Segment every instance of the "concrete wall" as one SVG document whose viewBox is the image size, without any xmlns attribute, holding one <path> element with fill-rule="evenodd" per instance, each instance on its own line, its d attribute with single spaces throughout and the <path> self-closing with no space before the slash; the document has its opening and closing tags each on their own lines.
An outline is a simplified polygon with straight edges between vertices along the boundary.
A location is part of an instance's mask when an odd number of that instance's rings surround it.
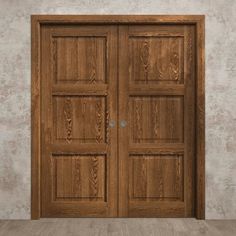
<svg viewBox="0 0 236 236">
<path fill-rule="evenodd" d="M 211 219 L 216 218 L 229 219 L 236 218 L 236 42 L 236 0 L 230 0 L 139 0 L 96 0 L 5 0 L 0 0 L 0 135 L 0 219 L 30 219 L 30 148 L 30 124 L 31 120 L 30 113 L 30 34 L 30 14 L 37 14 L 206 14 L 206 19 L 206 218 Z"/>
</svg>

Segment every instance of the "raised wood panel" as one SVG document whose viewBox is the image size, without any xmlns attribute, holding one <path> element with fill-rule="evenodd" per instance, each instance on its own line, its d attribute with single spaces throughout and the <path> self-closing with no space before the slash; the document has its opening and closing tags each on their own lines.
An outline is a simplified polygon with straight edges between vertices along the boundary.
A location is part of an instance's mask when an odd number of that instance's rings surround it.
<svg viewBox="0 0 236 236">
<path fill-rule="evenodd" d="M 106 77 L 106 38 L 104 37 L 81 36 L 73 37 L 63 37 L 53 37 L 54 53 L 54 75 L 56 83 L 84 83 L 88 84 L 99 83 L 105 83 Z"/>
<path fill-rule="evenodd" d="M 130 62 L 130 79 L 131 83 L 140 84 L 164 84 L 182 84 L 184 80 L 183 75 L 183 64 L 184 66 L 183 48 L 184 38 L 182 37 L 159 36 L 154 36 L 152 35 L 148 37 L 146 36 L 133 36 L 129 38 Z"/>
<path fill-rule="evenodd" d="M 66 155 L 52 155 L 53 161 L 54 191 L 55 195 L 53 199 L 62 201 L 64 200 L 101 201 L 106 201 L 106 155 Z"/>
<path fill-rule="evenodd" d="M 99 96 L 54 96 L 53 108 L 54 110 L 53 115 L 54 123 L 54 133 L 55 141 L 62 141 L 66 143 L 78 142 L 79 143 L 104 143 L 106 140 L 106 101 L 105 97 Z"/>
<path fill-rule="evenodd" d="M 183 120 L 184 107 L 183 96 L 131 96 L 129 100 L 130 106 L 130 118 L 129 120 L 131 132 L 131 142 L 136 143 L 174 143 L 183 142 L 184 136 L 183 138 L 184 118 Z"/>
<path fill-rule="evenodd" d="M 170 155 L 132 155 L 129 157 L 130 161 L 129 168 L 130 168 L 129 175 L 129 188 L 130 200 L 152 201 L 156 201 L 171 200 L 175 201 L 177 200 L 182 201 L 183 197 L 183 155 Z"/>
</svg>

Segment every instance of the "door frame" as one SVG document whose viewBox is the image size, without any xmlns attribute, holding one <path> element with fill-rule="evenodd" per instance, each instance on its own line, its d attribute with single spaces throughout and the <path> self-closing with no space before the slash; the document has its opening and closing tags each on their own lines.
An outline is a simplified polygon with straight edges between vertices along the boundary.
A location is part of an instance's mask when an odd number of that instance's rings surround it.
<svg viewBox="0 0 236 236">
<path fill-rule="evenodd" d="M 41 79 L 40 75 L 41 61 L 41 47 L 40 43 L 41 35 L 41 29 L 42 25 L 51 25 L 76 24 L 81 24 L 85 25 L 94 24 L 110 24 L 114 25 L 131 24 L 151 24 L 155 25 L 172 24 L 182 24 L 194 25 L 196 30 L 196 79 L 196 128 L 195 126 L 196 134 L 196 152 L 195 156 L 196 160 L 195 181 L 196 194 L 195 195 L 195 202 L 196 206 L 195 215 L 197 219 L 205 219 L 205 16 L 203 15 L 31 15 L 31 219 L 39 219 L 41 214 L 41 187 L 40 183 L 41 179 L 41 112 Z"/>
</svg>

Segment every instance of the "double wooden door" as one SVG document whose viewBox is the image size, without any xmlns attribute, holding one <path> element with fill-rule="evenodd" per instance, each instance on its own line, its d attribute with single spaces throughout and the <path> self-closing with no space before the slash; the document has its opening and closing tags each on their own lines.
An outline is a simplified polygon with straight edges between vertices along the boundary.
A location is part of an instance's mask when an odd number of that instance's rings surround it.
<svg viewBox="0 0 236 236">
<path fill-rule="evenodd" d="M 194 217 L 194 199 L 195 115 L 195 33 L 194 26 L 188 25 L 71 25 L 44 25 L 41 30 L 41 53 L 42 101 L 41 110 L 42 114 L 41 125 L 42 129 L 41 142 L 42 146 L 41 171 L 41 217 Z"/>
</svg>

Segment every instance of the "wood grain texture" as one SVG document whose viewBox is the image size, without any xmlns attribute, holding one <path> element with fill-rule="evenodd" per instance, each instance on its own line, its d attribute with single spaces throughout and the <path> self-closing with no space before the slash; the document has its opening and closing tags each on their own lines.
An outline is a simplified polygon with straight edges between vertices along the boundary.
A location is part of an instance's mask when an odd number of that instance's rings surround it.
<svg viewBox="0 0 236 236">
<path fill-rule="evenodd" d="M 106 122 L 105 118 L 106 110 L 106 101 L 105 97 L 101 96 L 100 97 L 94 96 L 74 96 L 53 96 L 53 102 L 54 136 L 55 141 L 62 143 L 66 140 L 66 142 L 71 143 L 102 143 L 106 142 Z"/>
<path fill-rule="evenodd" d="M 93 155 L 88 155 L 53 155 L 53 165 L 54 187 L 55 189 L 53 198 L 54 197 L 55 201 L 71 200 L 78 201 L 98 201 L 105 200 L 106 194 L 106 184 L 105 173 L 106 157 L 104 156 Z"/>
<path fill-rule="evenodd" d="M 118 96 L 119 120 L 124 120 L 128 121 L 128 89 L 129 89 L 128 82 L 128 77 L 127 72 L 129 68 L 129 62 L 128 53 L 129 51 L 127 47 L 128 43 L 128 32 L 129 26 L 119 26 L 119 73 Z M 118 162 L 119 168 L 119 181 L 118 190 L 119 194 L 118 203 L 118 217 L 128 217 L 129 208 L 128 201 L 129 197 L 128 192 L 129 194 L 129 180 L 128 176 L 129 170 L 129 164 L 128 141 L 127 128 L 122 128 L 119 126 L 118 138 L 119 146 L 119 152 L 118 150 L 119 156 L 119 164 Z"/>
<path fill-rule="evenodd" d="M 119 131 L 120 163 L 120 176 L 119 180 L 122 186 L 119 191 L 122 198 L 119 207 L 122 216 L 142 217 L 194 217 L 195 201 L 194 197 L 195 179 L 194 173 L 195 165 L 194 159 L 195 143 L 195 73 L 194 26 L 167 26 L 163 28 L 158 26 L 120 26 L 119 36 L 120 40 L 119 67 L 120 71 L 119 78 L 119 119 L 128 121 L 126 127 L 120 127 Z M 176 143 L 184 145 L 181 166 L 177 163 L 178 169 L 174 168 L 176 152 L 172 149 L 168 149 L 170 143 Z M 170 92 L 175 91 L 175 86 L 183 83 L 184 89 L 178 97 Z M 182 34 L 184 40 L 173 39 L 173 34 Z M 165 86 L 171 86 L 172 90 L 165 94 Z M 160 153 L 169 152 L 175 153 L 171 156 L 161 154 L 160 160 Z M 148 156 L 149 148 L 152 148 L 152 154 Z M 164 83 L 162 96 L 159 95 Z M 151 89 L 150 83 L 157 85 Z M 159 36 L 160 32 L 166 36 L 163 41 L 163 35 Z M 170 196 L 179 196 L 174 198 L 170 200 Z M 142 83 L 138 88 L 133 86 Z M 129 107 L 122 105 L 129 103 Z M 156 171 L 158 176 L 152 175 Z M 175 181 L 179 178 L 184 181 Z M 176 86 L 177 92 L 180 86 Z M 136 155 L 130 153 L 130 149 Z M 157 93 L 154 91 L 158 87 Z M 162 146 L 157 147 L 162 142 Z M 172 172 L 172 176 L 167 173 Z"/>
<path fill-rule="evenodd" d="M 198 219 L 205 219 L 205 22 L 203 17 L 202 19 L 197 25 L 197 65 L 197 87 L 196 91 L 197 97 L 197 105 L 196 118 L 197 122 L 196 133 L 197 139 L 196 146 L 196 150 L 197 166 L 196 170 L 197 174 L 197 186 L 196 190 L 197 208 L 196 215 Z"/>
<path fill-rule="evenodd" d="M 192 192 L 196 203 L 196 218 L 203 219 L 205 215 L 205 161 L 205 153 L 204 86 L 204 16 L 154 16 L 150 15 L 136 16 L 94 16 L 38 15 L 32 17 L 32 125 L 32 219 L 40 218 L 41 202 L 40 181 L 43 185 L 48 183 L 41 180 L 40 164 L 45 154 L 39 152 L 45 144 L 40 138 L 43 132 L 48 133 L 50 143 L 50 127 L 41 127 L 42 118 L 40 107 L 40 98 L 49 99 L 52 108 L 54 102 L 48 97 L 41 96 L 44 89 L 40 85 L 42 78 L 40 67 L 41 57 L 41 42 L 48 38 L 43 39 L 42 28 L 47 28 L 52 38 L 62 40 L 63 47 L 58 50 L 62 52 L 68 46 L 71 53 L 65 60 L 68 68 L 60 73 L 64 75 L 59 78 L 55 67 L 45 65 L 47 76 L 54 74 L 54 81 L 61 81 L 50 85 L 53 97 L 89 96 L 94 97 L 99 96 L 108 97 L 107 104 L 113 104 L 105 112 L 104 117 L 97 111 L 96 134 L 96 141 L 100 140 L 100 135 L 103 129 L 101 124 L 105 118 L 105 126 L 106 144 L 97 142 L 92 147 L 89 143 L 77 144 L 72 142 L 73 121 L 70 117 L 71 101 L 65 99 L 64 107 L 69 107 L 63 114 L 66 124 L 67 135 L 65 144 L 53 144 L 46 147 L 47 152 L 54 152 L 61 155 L 68 154 L 73 155 L 79 153 L 83 155 L 111 155 L 115 157 L 112 162 L 106 164 L 111 166 L 107 172 L 107 177 L 111 179 L 109 183 L 112 190 L 111 197 L 118 200 L 109 203 L 109 214 L 105 209 L 107 205 L 98 201 L 91 210 L 87 205 L 78 205 L 74 207 L 73 211 L 62 205 L 57 208 L 51 209 L 49 216 L 76 216 L 75 212 L 87 212 L 87 216 L 110 216 L 117 211 L 117 202 L 119 206 L 119 216 L 128 216 L 128 194 L 129 184 L 125 182 L 128 177 L 128 158 L 127 153 L 134 155 L 145 154 L 157 156 L 161 154 L 166 155 L 172 155 L 185 152 L 192 154 L 183 144 L 172 145 L 163 143 L 156 143 L 156 147 L 149 143 L 129 146 L 124 137 L 126 130 L 119 129 L 119 142 L 115 142 L 117 133 L 116 129 L 111 130 L 108 126 L 110 119 L 127 119 L 127 107 L 124 102 L 127 98 L 127 93 L 132 96 L 152 96 L 156 97 L 165 96 L 185 96 L 186 91 L 184 81 L 179 80 L 182 73 L 186 74 L 188 69 L 178 73 L 177 66 L 180 62 L 180 58 L 185 57 L 184 53 L 181 49 L 186 43 L 178 40 L 185 35 L 190 24 L 196 29 L 196 39 L 187 36 L 188 44 L 196 44 L 196 87 L 196 125 L 195 129 L 196 135 L 195 143 L 196 147 L 196 167 L 196 185 Z M 128 44 L 128 31 L 131 37 L 143 38 L 140 61 L 143 66 L 139 68 L 145 79 L 145 86 L 135 84 L 129 87 L 127 79 L 124 83 L 119 81 L 119 98 L 124 98 L 119 100 L 119 112 L 118 117 L 116 99 L 117 93 L 116 80 L 109 80 L 113 85 L 107 85 L 109 78 L 117 78 L 117 68 L 109 69 L 112 63 L 116 64 L 118 57 L 123 59 L 119 66 L 125 65 L 119 69 L 119 77 L 126 77 L 129 63 L 127 52 L 120 50 L 119 55 L 115 53 L 114 45 L 122 46 Z M 158 84 L 157 77 L 153 77 L 152 70 L 156 65 L 165 66 L 162 59 L 155 58 L 150 60 L 150 52 L 155 51 L 161 44 L 165 45 L 167 41 L 173 46 L 174 51 L 178 46 L 179 50 L 173 58 L 163 52 L 172 64 L 171 73 L 165 74 L 165 78 L 169 76 L 170 80 L 181 82 L 175 87 L 162 81 L 162 88 Z M 78 70 L 75 65 L 78 61 L 78 41 L 82 42 L 85 47 L 89 45 L 90 51 L 95 53 L 99 50 L 99 55 L 103 55 L 104 49 L 104 38 L 110 37 L 107 43 L 107 50 L 112 51 L 111 58 L 106 66 L 106 70 L 110 76 L 103 75 L 104 69 L 104 61 L 108 55 L 103 56 L 96 63 L 96 58 L 87 56 L 84 65 Z M 148 208 L 151 216 L 181 216 L 180 212 L 185 209 L 184 204 L 169 211 L 165 208 L 168 204 L 161 206 L 131 203 L 134 208 L 140 209 L 140 217 L 145 215 Z M 116 24 L 119 28 L 119 37 L 115 28 L 109 33 L 102 31 L 94 38 L 94 32 L 98 32 L 94 23 L 104 25 Z M 51 53 L 53 62 L 57 61 L 57 42 L 52 39 L 45 50 Z M 154 125 L 152 133 L 157 133 L 158 129 L 157 121 L 158 109 L 154 105 L 152 119 Z M 117 179 L 116 172 L 116 148 L 119 144 L 119 182 Z M 48 162 L 48 172 L 52 171 L 52 163 Z M 63 81 L 63 77 L 67 77 L 73 84 Z M 46 108 L 45 112 L 52 115 L 52 110 Z M 130 209 L 130 215 L 135 216 L 136 212 Z M 191 187 L 191 182 L 187 181 L 187 187 Z M 157 26 L 159 27 L 159 31 L 152 30 Z M 152 78 L 150 86 L 147 79 Z M 157 210 L 164 213 L 156 215 Z M 113 141 L 113 148 L 108 147 Z M 149 24 L 143 28 L 138 26 Z M 62 27 L 65 22 L 68 27 Z M 146 39 L 152 35 L 152 40 Z M 119 26 L 125 24 L 127 28 Z M 90 40 L 86 44 L 87 36 Z M 81 74 L 84 78 L 80 82 Z M 117 181 L 119 187 L 115 188 Z M 167 30 L 169 26 L 173 30 Z M 172 38 L 166 41 L 166 37 Z M 150 65 L 154 59 L 156 62 Z M 190 208 L 187 212 L 193 212 Z M 160 36 L 161 40 L 155 39 Z M 190 139 L 189 144 L 194 142 Z M 64 38 L 68 37 L 65 43 Z M 127 26 L 132 23 L 132 27 Z M 192 117 L 190 112 L 188 116 Z M 88 25 L 89 27 L 80 25 Z"/>
<path fill-rule="evenodd" d="M 130 38 L 130 54 L 133 58 L 131 65 L 131 70 L 130 77 L 131 83 L 138 84 L 182 84 L 183 74 L 183 37 L 175 37 L 158 35 L 154 36 L 146 36 L 147 34 L 139 36 L 134 36 Z"/>
<path fill-rule="evenodd" d="M 181 155 L 170 155 L 132 155 L 129 157 L 130 161 L 129 168 L 130 166 L 129 177 L 129 198 L 132 200 L 144 200 L 148 201 L 165 200 L 167 199 L 171 201 L 179 200 L 183 199 L 183 156 Z"/>
<path fill-rule="evenodd" d="M 185 149 L 184 147 L 185 158 L 184 162 L 185 176 L 184 180 L 185 180 L 184 186 L 185 190 L 185 216 L 189 217 L 193 216 L 196 208 L 195 195 L 195 188 L 196 188 L 195 184 L 196 180 L 195 171 L 196 167 L 195 156 L 195 144 L 196 140 L 195 129 L 196 125 L 195 118 L 195 114 L 196 110 L 195 103 L 196 99 L 195 94 L 196 87 L 195 64 L 196 66 L 195 58 L 196 52 L 194 48 L 195 32 L 195 28 L 192 26 L 185 26 L 184 31 L 185 29 L 185 35 L 184 58 L 185 62 L 184 73 L 185 89 L 184 104 L 184 115 L 185 125 L 184 134 L 185 140 L 184 138 Z"/>
<path fill-rule="evenodd" d="M 31 41 L 32 39 L 31 48 L 31 75 L 32 79 L 31 84 L 31 215 L 32 219 L 36 219 L 40 218 L 40 214 L 41 208 L 40 204 L 41 200 L 40 183 L 41 175 L 40 171 L 41 153 L 41 113 L 40 109 L 41 103 L 41 92 L 40 83 L 41 79 L 40 72 L 40 57 L 41 59 L 40 50 L 40 23 L 35 17 L 31 17 Z"/>
<path fill-rule="evenodd" d="M 107 115 L 116 121 L 117 117 L 116 101 L 117 65 L 117 33 L 116 28 L 108 26 L 94 27 L 92 32 L 87 25 L 78 29 L 84 36 L 89 30 L 90 34 L 82 39 L 71 39 L 70 35 L 66 36 L 68 32 L 74 32 L 73 28 L 69 29 L 64 26 L 59 28 L 60 33 L 64 33 L 64 38 L 57 41 L 57 52 L 55 53 L 55 43 L 54 34 L 58 32 L 58 28 L 53 26 L 44 26 L 42 30 L 42 83 L 42 137 L 42 165 L 41 196 L 42 200 L 41 217 L 90 217 L 94 216 L 109 217 L 117 215 L 117 188 L 116 184 L 117 178 L 117 156 L 116 152 L 117 138 L 117 130 L 108 126 Z M 84 85 L 85 90 L 80 94 L 81 89 L 76 91 L 73 83 Z M 105 73 L 104 68 L 109 68 L 103 78 L 95 75 L 100 75 L 100 70 Z M 93 84 L 103 80 L 104 85 L 98 88 Z M 94 68 L 97 62 L 99 69 Z M 98 45 L 102 45 L 102 53 Z M 103 37 L 101 43 L 99 37 Z M 97 94 L 98 90 L 102 93 Z"/>
<path fill-rule="evenodd" d="M 130 143 L 162 143 L 160 142 L 169 143 L 179 143 L 183 142 L 183 133 L 184 123 L 183 114 L 184 110 L 183 105 L 183 96 L 150 96 L 150 94 L 145 96 L 138 96 L 138 95 L 130 97 L 130 105 L 129 109 L 130 113 L 129 123 L 133 126 L 130 126 L 130 136 L 131 138 Z"/>
<path fill-rule="evenodd" d="M 55 72 L 54 76 L 56 83 L 66 82 L 70 83 L 90 83 L 88 84 L 97 83 L 105 83 L 106 56 L 106 37 L 91 37 L 87 36 L 67 37 L 60 37 L 54 37 L 54 47 L 56 58 L 54 62 Z"/>
<path fill-rule="evenodd" d="M 204 19 L 204 15 L 33 15 L 34 19 L 44 24 L 61 24 L 65 23 L 70 24 L 113 24 L 156 24 L 195 24 L 200 22 Z"/>
</svg>

